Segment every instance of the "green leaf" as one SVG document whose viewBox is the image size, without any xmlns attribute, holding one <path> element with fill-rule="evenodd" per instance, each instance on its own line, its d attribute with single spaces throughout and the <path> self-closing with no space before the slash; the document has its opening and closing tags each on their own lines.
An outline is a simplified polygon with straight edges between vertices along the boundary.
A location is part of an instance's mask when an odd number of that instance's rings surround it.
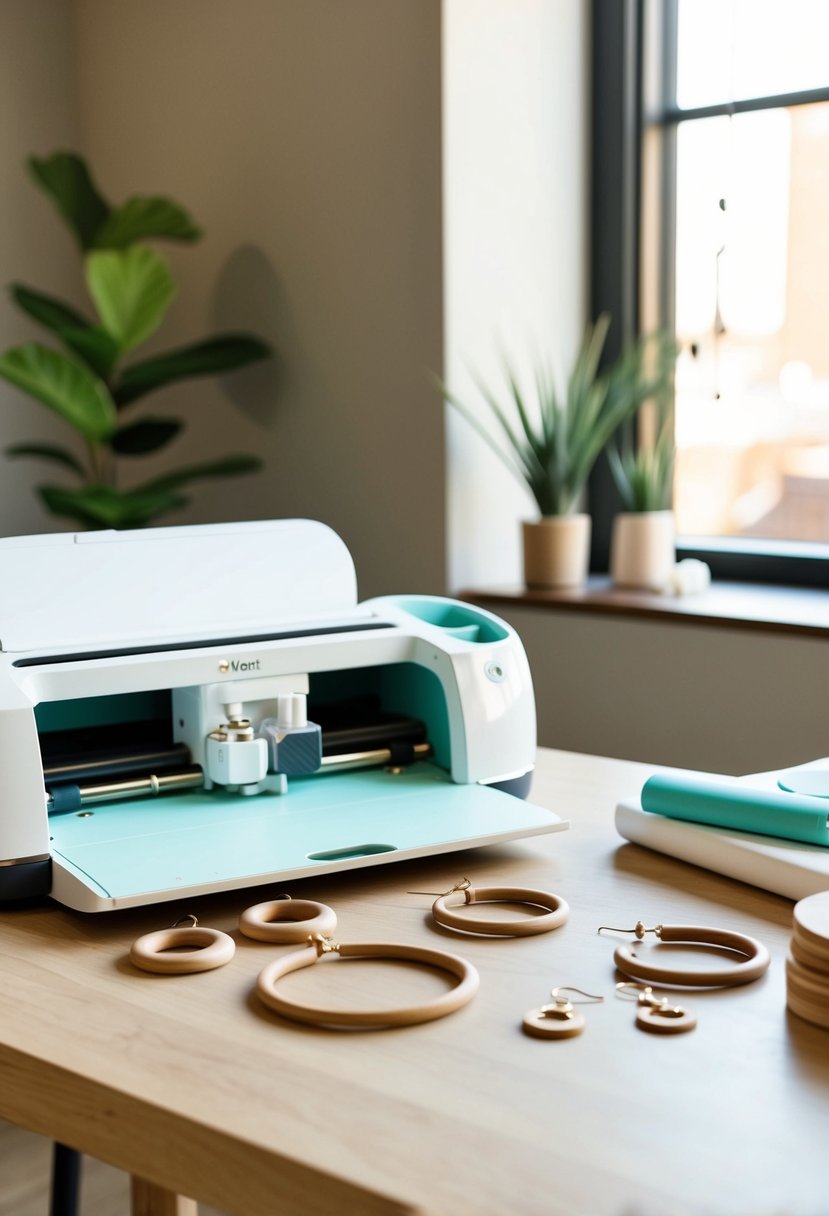
<svg viewBox="0 0 829 1216">
<path fill-rule="evenodd" d="M 105 380 L 109 375 L 120 354 L 120 349 L 117 343 L 102 326 L 88 326 L 84 328 L 72 328 L 61 331 L 60 336 L 65 345 L 85 362 L 95 374 Z"/>
<path fill-rule="evenodd" d="M 215 337 L 194 345 L 179 349 L 125 368 L 113 392 L 113 397 L 119 409 L 153 390 L 176 380 L 232 371 L 255 361 L 269 357 L 271 350 L 267 344 L 256 338 L 243 334 L 228 334 Z"/>
<path fill-rule="evenodd" d="M 64 330 L 89 326 L 89 321 L 79 312 L 57 299 L 19 284 L 11 284 L 9 288 L 10 295 L 19 308 L 36 321 L 56 333 L 61 334 Z"/>
<path fill-rule="evenodd" d="M 252 455 L 236 454 L 224 457 L 217 460 L 171 472 L 146 484 L 139 488 L 142 492 L 151 493 L 171 491 L 189 482 L 206 478 L 235 476 L 256 471 L 262 467 L 262 461 Z"/>
<path fill-rule="evenodd" d="M 80 313 L 57 299 L 14 283 L 9 290 L 15 302 L 25 313 L 57 334 L 68 348 L 77 355 L 101 378 L 106 378 L 111 372 L 120 352 L 118 345 L 102 327 L 93 325 Z"/>
<path fill-rule="evenodd" d="M 35 343 L 31 343 L 5 352 L 0 358 L 0 375 L 55 411 L 89 440 L 96 442 L 108 437 L 115 428 L 117 416 L 114 404 L 104 384 L 66 356 Z"/>
<path fill-rule="evenodd" d="M 128 528 L 142 527 L 161 515 L 185 505 L 188 500 L 183 496 L 161 491 L 118 491 L 107 486 L 95 485 L 74 489 L 50 485 L 41 485 L 36 488 L 47 508 L 54 514 L 71 518 L 89 527 Z"/>
<path fill-rule="evenodd" d="M 110 215 L 110 207 L 100 194 L 92 181 L 88 168 L 82 158 L 71 152 L 57 152 L 45 159 L 29 158 L 28 165 L 35 182 L 55 201 L 60 213 L 74 233 L 83 251 L 93 247 L 96 234 Z"/>
<path fill-rule="evenodd" d="M 176 419 L 146 418 L 119 429 L 110 439 L 110 447 L 119 454 L 136 456 L 145 454 L 159 450 L 172 440 L 182 427 L 182 423 Z"/>
<path fill-rule="evenodd" d="M 145 197 L 137 196 L 127 200 L 123 205 L 112 210 L 107 220 L 97 234 L 94 246 L 99 249 L 117 249 L 124 248 L 138 241 L 154 238 L 163 238 L 180 241 L 195 241 L 202 235 L 185 210 L 174 201 L 161 197 Z"/>
<path fill-rule="evenodd" d="M 132 349 L 152 334 L 160 324 L 175 293 L 175 287 L 166 262 L 156 251 L 144 246 L 136 245 L 124 250 L 102 250 L 89 253 L 86 259 L 86 275 L 88 287 L 105 328 L 123 352 Z"/>
<path fill-rule="evenodd" d="M 59 464 L 72 470 L 82 476 L 86 475 L 83 467 L 76 457 L 67 449 L 57 444 L 41 443 L 21 443 L 6 448 L 5 453 L 9 458 L 28 457 L 38 458 Z"/>
</svg>

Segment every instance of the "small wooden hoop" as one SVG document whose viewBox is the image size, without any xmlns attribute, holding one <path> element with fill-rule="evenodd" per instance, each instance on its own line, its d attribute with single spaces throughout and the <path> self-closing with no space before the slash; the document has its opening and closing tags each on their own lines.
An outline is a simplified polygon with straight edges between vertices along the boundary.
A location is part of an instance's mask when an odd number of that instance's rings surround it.
<svg viewBox="0 0 829 1216">
<path fill-rule="evenodd" d="M 198 926 L 168 928 L 147 934 L 136 940 L 130 950 L 130 961 L 140 969 L 159 974 L 183 974 L 207 971 L 225 965 L 234 957 L 235 943 L 231 937 L 222 931 Z M 180 946 L 196 946 L 197 950 L 187 953 L 163 953 Z"/>
<path fill-rule="evenodd" d="M 662 942 L 711 945 L 743 955 L 743 959 L 729 968 L 714 968 L 707 970 L 686 970 L 640 959 L 633 952 L 633 948 L 626 944 L 618 946 L 614 952 L 614 960 L 619 971 L 635 980 L 664 986 L 707 987 L 726 987 L 742 985 L 755 981 L 768 969 L 770 961 L 769 952 L 763 944 L 750 936 L 727 930 L 703 927 L 660 925 L 653 930 Z"/>
<path fill-rule="evenodd" d="M 326 940 L 317 939 L 304 949 L 290 954 L 266 966 L 257 978 L 256 993 L 266 1006 L 289 1019 L 306 1023 L 338 1027 L 395 1027 L 422 1023 L 448 1015 L 465 1005 L 479 989 L 479 977 L 476 969 L 462 958 L 445 952 L 407 945 L 378 943 L 358 944 L 340 944 Z M 276 986 L 280 979 L 292 972 L 313 965 L 325 953 L 337 953 L 342 957 L 355 957 L 403 960 L 423 963 L 449 973 L 460 981 L 453 989 L 430 1001 L 416 1006 L 372 1011 L 342 1009 L 336 1010 L 299 1004 L 277 993 Z"/>
<path fill-rule="evenodd" d="M 649 1033 L 668 1035 L 689 1032 L 697 1026 L 697 1017 L 686 1008 L 677 1006 L 658 1006 L 642 1005 L 637 1009 L 636 1018 L 636 1024 L 638 1028 Z"/>
<path fill-rule="evenodd" d="M 476 888 L 470 886 L 462 890 L 464 901 L 462 905 L 448 906 L 446 900 L 457 892 L 450 892 L 437 898 L 432 907 L 432 915 L 438 924 L 469 934 L 503 936 L 526 936 L 544 933 L 556 929 L 565 923 L 569 915 L 569 905 L 561 898 L 554 894 L 534 889 L 518 887 L 498 887 Z M 472 920 L 456 913 L 452 908 L 482 902 L 509 902 L 531 904 L 549 909 L 547 914 L 536 917 L 527 917 L 517 921 L 490 921 L 479 919 Z"/>
<path fill-rule="evenodd" d="M 247 909 L 240 915 L 239 929 L 247 938 L 279 944 L 294 944 L 307 941 L 312 934 L 329 935 L 335 930 L 337 923 L 336 913 L 328 905 L 304 899 L 296 900 L 289 898 L 261 903 Z"/>
<path fill-rule="evenodd" d="M 586 1023 L 584 1015 L 570 1007 L 569 1011 L 557 1005 L 547 1005 L 529 1011 L 523 1018 L 522 1025 L 523 1031 L 533 1037 L 544 1038 L 561 1039 L 578 1036 L 584 1030 Z"/>
</svg>

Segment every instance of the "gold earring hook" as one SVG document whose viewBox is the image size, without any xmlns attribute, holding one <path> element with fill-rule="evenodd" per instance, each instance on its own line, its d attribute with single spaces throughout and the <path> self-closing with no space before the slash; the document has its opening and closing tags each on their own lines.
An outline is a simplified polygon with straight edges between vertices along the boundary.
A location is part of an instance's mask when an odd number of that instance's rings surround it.
<svg viewBox="0 0 829 1216">
<path fill-rule="evenodd" d="M 568 1004 L 572 1003 L 567 998 L 561 999 L 558 994 L 562 992 L 574 992 L 586 998 L 590 1001 L 601 1002 L 605 999 L 603 995 L 591 994 L 579 988 L 572 986 L 559 986 L 551 990 L 551 996 L 556 1003 Z M 584 1002 L 574 1002 L 577 1003 L 586 1003 Z"/>
<path fill-rule="evenodd" d="M 632 929 L 607 926 L 600 926 L 597 931 L 599 933 L 607 931 L 622 933 L 633 933 L 640 942 L 647 933 L 654 933 L 657 937 L 661 936 L 662 928 L 662 924 L 649 928 L 639 919 Z"/>
<path fill-rule="evenodd" d="M 415 894 L 420 894 L 444 897 L 456 892 L 465 891 L 471 889 L 472 885 L 471 881 L 468 877 L 464 877 L 449 890 L 444 892 L 422 891 L 409 891 L 406 893 Z"/>
<path fill-rule="evenodd" d="M 564 1021 L 573 1019 L 574 1013 L 574 1003 L 568 998 L 559 995 L 564 992 L 575 992 L 591 1001 L 602 1002 L 605 998 L 601 995 L 588 993 L 584 990 L 573 986 L 559 986 L 551 990 L 551 995 L 554 1003 L 542 1005 L 539 1011 L 543 1017 Z M 574 1002 L 578 1003 L 588 1003 L 586 1002 Z"/>
<path fill-rule="evenodd" d="M 681 1017 L 685 1012 L 684 1007 L 671 1004 L 667 996 L 659 997 L 654 994 L 653 988 L 649 985 L 643 985 L 633 982 L 626 981 L 616 983 L 616 995 L 624 999 L 636 999 L 638 1004 L 652 1008 L 657 1015 L 668 1017 Z"/>
<path fill-rule="evenodd" d="M 198 920 L 196 916 L 192 914 L 187 914 L 179 919 L 170 926 L 172 928 L 176 928 L 188 921 L 191 923 L 190 927 L 198 927 Z"/>
</svg>

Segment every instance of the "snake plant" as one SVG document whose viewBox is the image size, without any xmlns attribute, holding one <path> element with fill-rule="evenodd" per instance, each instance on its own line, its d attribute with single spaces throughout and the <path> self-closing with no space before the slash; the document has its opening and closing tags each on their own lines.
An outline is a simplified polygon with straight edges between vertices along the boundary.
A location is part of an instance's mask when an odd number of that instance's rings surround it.
<svg viewBox="0 0 829 1216">
<path fill-rule="evenodd" d="M 634 513 L 671 510 L 675 448 L 673 398 L 673 371 L 676 355 L 675 344 L 658 334 L 650 343 L 643 343 L 631 354 L 644 380 L 643 363 L 648 360 L 653 368 L 650 393 L 641 410 L 646 412 L 641 430 L 650 432 L 634 436 L 631 424 L 623 427 L 608 446 L 608 460 L 614 480 L 625 510 Z"/>
<path fill-rule="evenodd" d="M 477 377 L 475 383 L 496 425 L 496 434 L 479 419 L 477 412 L 442 385 L 441 391 L 449 403 L 457 409 L 517 479 L 525 484 L 534 498 L 542 517 L 568 515 L 576 511 L 586 483 L 597 459 L 617 431 L 657 389 L 656 380 L 644 374 L 641 346 L 625 351 L 615 363 L 600 371 L 599 366 L 611 320 L 605 313 L 587 330 L 563 393 L 559 390 L 550 371 L 542 365 L 536 369 L 531 390 L 524 389 L 508 360 L 503 363 L 505 387 L 500 396 Z"/>
</svg>

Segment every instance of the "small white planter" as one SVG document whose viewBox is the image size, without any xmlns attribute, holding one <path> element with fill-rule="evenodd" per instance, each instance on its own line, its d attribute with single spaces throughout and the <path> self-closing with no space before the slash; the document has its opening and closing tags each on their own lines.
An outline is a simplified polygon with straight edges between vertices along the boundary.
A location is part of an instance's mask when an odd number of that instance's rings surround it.
<svg viewBox="0 0 829 1216">
<path fill-rule="evenodd" d="M 662 592 L 670 582 L 675 563 L 675 524 L 673 511 L 665 511 L 622 513 L 614 518 L 611 539 L 611 574 L 614 586 Z"/>
<path fill-rule="evenodd" d="M 586 582 L 589 560 L 591 520 L 588 514 L 544 517 L 536 522 L 523 522 L 524 578 L 528 589 L 550 589 L 582 586 Z"/>
</svg>

